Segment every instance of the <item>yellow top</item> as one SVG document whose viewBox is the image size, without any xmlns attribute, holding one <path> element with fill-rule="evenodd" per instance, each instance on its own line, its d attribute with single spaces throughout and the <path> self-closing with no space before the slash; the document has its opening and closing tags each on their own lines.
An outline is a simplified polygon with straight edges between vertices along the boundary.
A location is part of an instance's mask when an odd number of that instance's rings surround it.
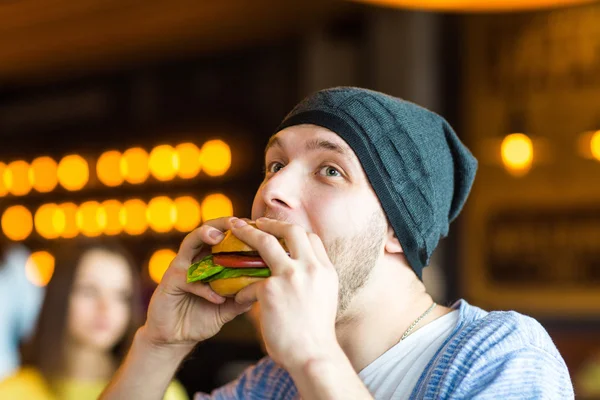
<svg viewBox="0 0 600 400">
<path fill-rule="evenodd" d="M 0 399 L 52 400 L 96 400 L 100 395 L 106 386 L 108 382 L 103 381 L 89 382 L 84 382 L 73 380 L 66 380 L 59 382 L 56 387 L 56 393 L 52 392 L 41 374 L 33 368 L 23 368 L 16 373 L 0 383 Z M 187 393 L 181 384 L 174 380 L 168 387 L 163 400 L 188 400 Z"/>
</svg>

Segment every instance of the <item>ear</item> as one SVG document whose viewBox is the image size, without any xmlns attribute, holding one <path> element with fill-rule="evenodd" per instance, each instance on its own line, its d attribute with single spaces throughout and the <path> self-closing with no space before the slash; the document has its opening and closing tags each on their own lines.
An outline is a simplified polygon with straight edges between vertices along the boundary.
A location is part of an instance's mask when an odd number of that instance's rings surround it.
<svg viewBox="0 0 600 400">
<path fill-rule="evenodd" d="M 389 253 L 394 254 L 403 253 L 403 249 L 393 229 L 389 224 L 388 226 L 388 230 L 386 238 L 385 247 L 385 251 Z"/>
</svg>

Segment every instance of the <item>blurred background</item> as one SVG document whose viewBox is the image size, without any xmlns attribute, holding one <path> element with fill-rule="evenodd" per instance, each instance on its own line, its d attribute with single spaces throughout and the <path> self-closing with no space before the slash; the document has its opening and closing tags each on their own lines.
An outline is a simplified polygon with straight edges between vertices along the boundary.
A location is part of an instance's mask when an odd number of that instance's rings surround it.
<svg viewBox="0 0 600 400">
<path fill-rule="evenodd" d="M 437 300 L 448 304 L 461 297 L 485 309 L 517 310 L 537 318 L 547 328 L 566 361 L 580 396 L 600 399 L 600 4 L 594 1 L 524 0 L 374 0 L 370 1 L 296 0 L 213 1 L 59 0 L 0 1 L 0 241 L 4 262 L 0 269 L 0 319 L 15 308 L 26 321 L 19 330 L 0 320 L 11 332 L 0 335 L 15 349 L 33 333 L 44 290 L 56 270 L 55 254 L 64 245 L 110 237 L 128 250 L 141 276 L 142 297 L 146 303 L 186 233 L 208 219 L 226 215 L 249 216 L 253 194 L 261 180 L 263 147 L 282 117 L 301 99 L 315 90 L 341 85 L 362 86 L 414 101 L 445 116 L 481 163 L 470 201 L 426 273 L 426 283 Z M 202 343 L 176 376 L 188 392 L 207 391 L 235 377 L 241 368 L 263 356 L 250 320 L 239 317 L 210 342 Z M 11 275 L 22 273 L 29 285 L 14 293 Z"/>
</svg>

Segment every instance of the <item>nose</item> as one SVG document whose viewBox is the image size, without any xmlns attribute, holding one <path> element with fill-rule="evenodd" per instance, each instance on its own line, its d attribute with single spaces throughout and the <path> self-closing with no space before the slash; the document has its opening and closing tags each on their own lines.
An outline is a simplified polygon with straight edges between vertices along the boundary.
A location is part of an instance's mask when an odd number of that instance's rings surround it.
<svg viewBox="0 0 600 400">
<path fill-rule="evenodd" d="M 106 296 L 99 296 L 97 300 L 97 305 L 96 303 L 98 313 L 99 315 L 104 316 L 108 315 L 110 311 L 111 307 L 111 299 Z"/>
<path fill-rule="evenodd" d="M 302 179 L 300 168 L 295 168 L 291 163 L 272 176 L 263 184 L 262 191 L 262 198 L 267 207 L 275 212 L 280 211 L 289 211 L 298 208 L 300 204 L 301 187 Z"/>
</svg>

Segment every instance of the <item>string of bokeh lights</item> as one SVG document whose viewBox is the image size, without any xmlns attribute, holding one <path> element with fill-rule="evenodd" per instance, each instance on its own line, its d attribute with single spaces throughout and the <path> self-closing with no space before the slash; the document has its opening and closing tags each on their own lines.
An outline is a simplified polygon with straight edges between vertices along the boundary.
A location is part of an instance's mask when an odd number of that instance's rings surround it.
<svg viewBox="0 0 600 400">
<path fill-rule="evenodd" d="M 149 152 L 140 147 L 134 147 L 121 152 L 117 150 L 110 150 L 100 154 L 95 163 L 95 172 L 98 181 L 108 187 L 116 187 L 126 183 L 137 185 L 146 182 L 152 175 L 156 180 L 164 182 L 176 179 L 192 179 L 202 171 L 211 178 L 224 175 L 231 166 L 231 150 L 227 143 L 218 139 L 208 141 L 200 149 L 194 143 L 182 143 L 176 146 L 164 144 L 155 147 Z M 33 190 L 41 193 L 48 193 L 60 186 L 69 191 L 78 191 L 83 189 L 90 183 L 90 166 L 88 160 L 79 154 L 69 154 L 57 161 L 47 155 L 36 158 L 30 163 L 24 160 L 15 160 L 8 163 L 0 162 L 0 196 L 26 196 Z"/>
<path fill-rule="evenodd" d="M 173 231 L 188 232 L 194 229 L 203 221 L 233 214 L 232 201 L 223 193 L 211 193 L 200 202 L 191 196 L 182 196 L 173 199 L 167 196 L 154 197 L 147 203 L 137 198 L 121 201 L 114 199 L 99 201 L 92 200 L 77 204 L 71 202 L 43 204 L 34 210 L 18 203 L 3 210 L 0 220 L 2 231 L 7 238 L 14 241 L 26 240 L 35 232 L 45 240 L 70 239 L 80 235 L 95 237 L 102 235 L 110 236 L 124 234 L 136 236 L 151 230 L 157 233 L 165 233 Z M 110 150 L 103 153 L 95 160 L 95 174 L 97 181 L 111 189 L 127 183 L 134 185 L 144 184 L 150 177 L 162 182 L 178 179 L 192 179 L 202 172 L 211 178 L 224 175 L 231 167 L 231 150 L 223 140 L 209 140 L 200 149 L 194 143 L 184 143 L 174 146 L 165 144 L 157 146 L 148 151 L 140 147 L 130 148 L 124 151 Z M 90 181 L 90 159 L 78 154 L 69 154 L 57 161 L 48 156 L 37 157 L 30 163 L 24 160 L 16 160 L 9 163 L 0 162 L 0 196 L 26 196 L 34 190 L 40 193 L 48 193 L 60 186 L 69 191 L 78 191 L 86 188 Z M 46 250 L 32 252 L 25 266 L 26 274 L 29 281 L 39 286 L 46 286 L 54 273 L 54 256 Z M 158 283 L 176 253 L 170 249 L 159 249 L 149 258 L 148 273 L 151 279 Z"/>
<path fill-rule="evenodd" d="M 127 200 L 123 202 L 113 199 L 100 202 L 92 200 L 79 204 L 68 202 L 59 204 L 53 203 L 43 204 L 33 213 L 23 205 L 9 206 L 2 214 L 0 222 L 4 235 L 12 241 L 25 241 L 34 231 L 44 239 L 70 239 L 80 235 L 95 237 L 102 235 L 112 236 L 121 234 L 140 235 L 150 229 L 158 233 L 166 233 L 171 231 L 188 232 L 198 226 L 202 220 L 206 220 L 234 214 L 231 200 L 223 193 L 214 193 L 205 197 L 200 204 L 192 196 L 184 196 L 173 199 L 166 196 L 159 196 L 152 199 L 147 203 L 137 198 Z"/>
</svg>

